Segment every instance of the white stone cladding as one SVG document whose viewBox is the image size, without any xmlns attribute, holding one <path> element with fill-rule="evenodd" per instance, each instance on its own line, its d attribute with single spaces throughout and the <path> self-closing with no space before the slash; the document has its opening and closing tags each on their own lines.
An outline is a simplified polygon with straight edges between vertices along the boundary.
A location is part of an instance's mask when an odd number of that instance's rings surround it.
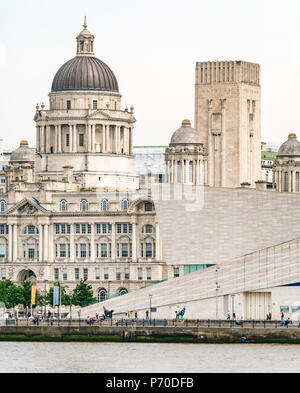
<svg viewBox="0 0 300 393">
<path fill-rule="evenodd" d="M 248 182 L 254 189 L 256 181 L 261 179 L 260 147 L 261 139 L 261 128 L 260 109 L 261 105 L 260 88 L 260 65 L 239 61 L 217 61 L 215 62 L 196 62 L 195 111 L 195 128 L 201 135 L 204 145 L 208 150 L 208 185 L 219 187 L 239 187 L 241 183 Z"/>
</svg>

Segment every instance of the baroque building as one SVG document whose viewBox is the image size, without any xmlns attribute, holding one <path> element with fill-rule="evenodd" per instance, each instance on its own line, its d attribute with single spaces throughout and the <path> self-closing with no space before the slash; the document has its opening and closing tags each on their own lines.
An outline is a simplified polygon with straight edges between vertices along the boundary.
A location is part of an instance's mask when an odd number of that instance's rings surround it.
<svg viewBox="0 0 300 393">
<path fill-rule="evenodd" d="M 42 290 L 61 280 L 71 291 L 82 278 L 87 279 L 100 301 L 115 294 L 123 294 L 146 285 L 168 278 L 170 268 L 164 261 L 159 228 L 156 217 L 155 205 L 146 193 L 137 194 L 139 190 L 139 176 L 134 173 L 133 139 L 134 117 L 133 107 L 121 109 L 121 99 L 117 79 L 109 67 L 94 56 L 94 36 L 88 31 L 85 19 L 84 28 L 77 38 L 77 55 L 60 68 L 54 78 L 49 96 L 50 102 L 49 109 L 37 106 L 34 118 L 36 125 L 36 154 L 28 145 L 26 140 L 21 141 L 19 148 L 12 152 L 9 163 L 4 169 L 5 189 L 0 202 L 0 255 L 1 279 L 9 278 L 18 284 L 30 277 Z"/>
</svg>

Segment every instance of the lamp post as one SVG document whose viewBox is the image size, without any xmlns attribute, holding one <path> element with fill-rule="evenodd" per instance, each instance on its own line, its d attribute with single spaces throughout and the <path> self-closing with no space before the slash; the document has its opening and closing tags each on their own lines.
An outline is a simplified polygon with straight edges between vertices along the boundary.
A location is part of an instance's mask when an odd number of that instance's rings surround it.
<svg viewBox="0 0 300 393">
<path fill-rule="evenodd" d="M 44 316 L 46 319 L 46 311 L 47 313 L 46 309 L 47 295 L 47 284 L 48 280 L 45 279 L 45 288 L 44 303 Z"/>
<path fill-rule="evenodd" d="M 218 281 L 218 272 L 220 268 L 219 266 L 216 266 L 216 320 L 218 320 L 218 292 L 220 288 Z"/>
<path fill-rule="evenodd" d="M 151 327 L 152 315 L 152 296 L 154 295 L 150 294 L 149 293 L 150 307 L 150 325 Z"/>
<path fill-rule="evenodd" d="M 70 295 L 70 326 L 72 323 L 72 295 Z"/>
<path fill-rule="evenodd" d="M 232 299 L 232 319 L 236 319 L 233 317 L 235 317 L 234 304 L 234 299 L 235 295 L 233 294 L 231 295 Z"/>
</svg>

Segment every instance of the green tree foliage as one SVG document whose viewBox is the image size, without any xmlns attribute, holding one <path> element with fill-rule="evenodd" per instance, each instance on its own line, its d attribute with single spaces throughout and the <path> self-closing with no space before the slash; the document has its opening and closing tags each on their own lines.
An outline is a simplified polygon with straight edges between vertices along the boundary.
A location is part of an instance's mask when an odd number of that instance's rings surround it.
<svg viewBox="0 0 300 393">
<path fill-rule="evenodd" d="M 77 305 L 81 305 L 82 302 L 87 302 L 91 301 L 91 302 L 96 300 L 97 299 L 93 297 L 93 293 L 92 286 L 87 284 L 85 280 L 81 280 L 79 284 L 76 287 L 73 292 L 72 299 L 72 304 Z"/>
<path fill-rule="evenodd" d="M 24 300 L 24 295 L 23 290 L 22 288 L 17 286 L 9 280 L 3 280 L 5 281 L 0 281 L 0 301 L 4 302 L 7 309 L 8 308 L 12 308 L 19 304 L 23 304 Z"/>
<path fill-rule="evenodd" d="M 66 306 L 70 305 L 70 295 L 67 294 L 66 291 L 67 286 L 61 286 L 61 304 Z M 54 287 L 51 287 L 48 292 L 46 298 L 47 303 L 51 306 L 53 305 L 53 299 Z M 53 284 L 56 286 L 60 287 L 60 282 L 57 282 Z"/>
</svg>

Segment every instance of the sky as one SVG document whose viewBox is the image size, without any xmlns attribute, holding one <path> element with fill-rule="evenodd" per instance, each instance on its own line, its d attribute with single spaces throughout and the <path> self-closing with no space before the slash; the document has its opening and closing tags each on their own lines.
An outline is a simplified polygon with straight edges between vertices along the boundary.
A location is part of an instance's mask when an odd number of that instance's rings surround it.
<svg viewBox="0 0 300 393">
<path fill-rule="evenodd" d="M 82 29 L 84 16 L 87 16 L 88 28 L 95 36 L 95 55 L 112 68 L 118 80 L 123 107 L 134 105 L 136 120 L 134 138 L 134 145 L 165 145 L 169 143 L 172 133 L 179 127 L 183 119 L 188 118 L 194 123 L 194 102 L 195 62 L 200 61 L 229 60 L 244 60 L 261 64 L 262 110 L 262 139 L 269 145 L 278 146 L 285 141 L 289 132 L 296 132 L 300 136 L 299 108 L 300 68 L 300 0 L 253 0 L 249 1 L 233 0 L 116 0 L 112 1 L 102 0 L 0 0 L 1 19 L 0 26 L 0 107 L 1 121 L 0 136 L 6 149 L 18 147 L 20 139 L 27 139 L 31 145 L 35 145 L 35 124 L 33 120 L 36 104 L 44 102 L 48 108 L 48 97 L 55 74 L 62 64 L 76 55 L 76 37 Z"/>
</svg>

